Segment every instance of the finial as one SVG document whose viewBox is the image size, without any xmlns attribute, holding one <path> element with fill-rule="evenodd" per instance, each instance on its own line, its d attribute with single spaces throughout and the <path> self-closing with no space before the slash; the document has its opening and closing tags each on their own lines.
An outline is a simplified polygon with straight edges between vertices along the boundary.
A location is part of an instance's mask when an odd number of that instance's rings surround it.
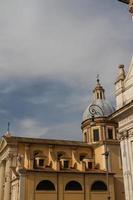
<svg viewBox="0 0 133 200">
<path fill-rule="evenodd" d="M 10 128 L 10 122 L 8 122 L 7 132 L 3 135 L 6 137 L 11 137 Z"/>
<path fill-rule="evenodd" d="M 10 122 L 8 122 L 8 126 L 7 131 L 9 134 L 10 130 Z"/>
<path fill-rule="evenodd" d="M 99 74 L 97 74 L 97 81 L 98 85 L 100 81 L 99 78 Z"/>
</svg>

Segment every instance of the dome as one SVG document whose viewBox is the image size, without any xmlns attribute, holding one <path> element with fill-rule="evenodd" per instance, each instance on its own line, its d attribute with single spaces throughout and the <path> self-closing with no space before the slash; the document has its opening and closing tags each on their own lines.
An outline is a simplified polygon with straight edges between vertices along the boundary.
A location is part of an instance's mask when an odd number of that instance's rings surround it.
<svg viewBox="0 0 133 200">
<path fill-rule="evenodd" d="M 111 114 L 116 110 L 114 108 L 107 100 L 103 99 L 98 99 L 92 103 L 88 106 L 87 107 L 84 112 L 83 115 L 83 121 L 88 120 L 86 119 L 92 118 L 92 114 L 95 117 L 106 117 Z"/>
<path fill-rule="evenodd" d="M 83 114 L 83 121 L 87 120 L 88 119 L 93 117 L 91 116 L 98 117 L 106 117 L 113 113 L 115 110 L 113 106 L 105 99 L 105 93 L 104 95 L 105 91 L 103 87 L 102 87 L 99 81 L 99 79 L 97 79 L 97 83 L 96 86 L 93 91 L 93 100 L 91 104 L 86 108 Z"/>
</svg>

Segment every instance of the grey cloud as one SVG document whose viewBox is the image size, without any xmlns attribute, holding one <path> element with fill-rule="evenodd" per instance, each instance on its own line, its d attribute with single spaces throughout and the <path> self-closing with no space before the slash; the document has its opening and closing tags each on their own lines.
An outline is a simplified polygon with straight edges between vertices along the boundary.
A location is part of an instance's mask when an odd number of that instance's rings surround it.
<svg viewBox="0 0 133 200">
<path fill-rule="evenodd" d="M 69 80 L 73 79 L 80 85 L 79 79 L 87 80 L 90 73 L 94 74 L 97 70 L 104 74 L 104 67 L 108 65 L 108 68 L 113 68 L 122 60 L 123 54 L 127 63 L 127 55 L 125 55 L 125 50 L 129 56 L 130 47 L 125 44 L 132 42 L 131 36 L 133 31 L 129 23 L 125 23 L 121 18 L 114 23 L 114 17 L 110 15 L 105 17 L 106 9 L 105 10 L 105 14 L 102 14 L 103 9 L 97 1 L 94 3 L 90 0 L 88 4 L 85 0 L 81 5 L 81 1 L 36 1 L 14 1 L 13 5 L 8 4 L 8 0 L 6 0 L 5 7 L 1 7 L 4 23 L 7 25 L 2 28 L 1 39 L 1 76 L 20 76 L 21 78 L 25 76 L 31 77 L 42 76 L 51 76 Z M 123 14 L 119 9 L 118 11 L 118 15 Z M 110 4 L 104 3 L 109 8 Z M 123 29 L 123 24 L 127 27 Z M 7 10 L 4 15 L 4 10 Z M 95 71 L 91 69 L 94 67 Z M 112 11 L 113 14 L 117 14 Z M 88 10 L 88 16 L 87 13 L 87 8 Z M 94 9 L 92 13 L 92 8 Z M 84 15 L 84 10 L 86 11 Z"/>
<path fill-rule="evenodd" d="M 82 112 L 84 108 L 84 104 L 85 102 L 84 97 L 80 96 L 77 89 L 69 86 L 60 81 L 38 79 L 36 80 L 32 79 L 23 82 L 15 80 L 17 86 L 13 89 L 7 89 L 7 84 L 3 85 L 3 90 L 0 94 L 1 96 L 0 103 L 0 107 L 3 108 L 0 112 L 1 113 L 0 118 L 0 127 L 5 130 L 7 126 L 7 122 L 10 121 L 13 132 L 15 134 L 27 135 L 28 136 L 32 135 L 32 130 L 34 136 L 36 131 L 38 128 L 38 132 L 36 134 L 38 137 L 43 134 L 43 131 L 46 132 L 56 126 L 56 131 L 58 126 L 60 127 L 61 124 L 66 124 L 70 123 L 75 120 L 78 120 L 80 126 L 82 116 Z M 13 88 L 14 80 L 12 84 L 10 79 L 10 87 Z M 5 92 L 3 91 L 5 87 Z M 36 129 L 33 128 L 36 127 Z"/>
</svg>

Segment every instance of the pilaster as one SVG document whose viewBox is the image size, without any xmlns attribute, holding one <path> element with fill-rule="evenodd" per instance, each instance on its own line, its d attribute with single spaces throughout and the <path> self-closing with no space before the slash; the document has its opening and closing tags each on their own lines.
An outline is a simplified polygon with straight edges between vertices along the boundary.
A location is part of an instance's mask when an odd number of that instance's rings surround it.
<svg viewBox="0 0 133 200">
<path fill-rule="evenodd" d="M 0 166 L 0 200 L 3 200 L 4 190 L 4 186 L 5 172 L 5 162 L 3 161 L 1 161 Z"/>
<path fill-rule="evenodd" d="M 10 154 L 9 153 L 6 159 L 5 175 L 5 181 L 4 196 L 4 200 L 10 200 L 11 198 L 11 169 L 12 159 L 12 155 Z"/>
<path fill-rule="evenodd" d="M 21 173 L 21 172 L 19 173 L 19 197 L 18 200 L 25 200 L 25 178 L 26 178 L 26 176 L 24 172 Z M 20 170 L 21 171 L 21 170 Z"/>
<path fill-rule="evenodd" d="M 123 168 L 124 184 L 125 188 L 125 192 L 126 200 L 132 200 L 133 194 L 133 184 L 132 167 L 133 167 L 132 164 L 132 160 L 131 156 L 132 152 L 132 148 L 130 143 L 130 139 L 132 136 L 132 132 L 130 131 L 125 131 L 119 134 L 119 139 L 122 141 L 120 142 L 122 155 Z"/>
<path fill-rule="evenodd" d="M 29 144 L 25 144 L 25 154 L 24 158 L 25 156 L 24 164 L 26 169 L 29 169 L 30 167 L 30 145 Z"/>
</svg>

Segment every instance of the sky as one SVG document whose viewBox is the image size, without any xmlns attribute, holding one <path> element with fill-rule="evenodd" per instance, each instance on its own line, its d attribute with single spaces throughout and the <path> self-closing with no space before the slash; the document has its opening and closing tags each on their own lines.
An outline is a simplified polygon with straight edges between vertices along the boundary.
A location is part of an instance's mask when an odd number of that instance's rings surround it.
<svg viewBox="0 0 133 200">
<path fill-rule="evenodd" d="M 133 52 L 133 24 L 127 6 L 115 0 L 34 0 L 0 0 L 0 135 L 3 135 L 7 130 L 7 125 L 10 121 L 10 131 L 13 135 L 29 137 L 36 137 L 71 140 L 81 140 L 82 136 L 81 129 L 82 116 L 85 109 L 91 100 L 92 91 L 96 83 L 96 77 L 99 73 L 101 83 L 106 90 L 106 97 L 115 105 L 114 85 L 117 75 L 119 64 L 124 64 L 127 71 Z"/>
</svg>

